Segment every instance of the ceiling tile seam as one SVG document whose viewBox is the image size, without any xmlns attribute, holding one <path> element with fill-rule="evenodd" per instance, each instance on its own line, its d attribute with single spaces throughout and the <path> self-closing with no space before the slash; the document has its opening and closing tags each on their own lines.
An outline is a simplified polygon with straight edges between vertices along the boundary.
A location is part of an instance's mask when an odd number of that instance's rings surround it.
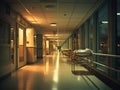
<svg viewBox="0 0 120 90">
<path fill-rule="evenodd" d="M 47 18 L 43 9 L 41 8 L 42 13 L 45 19 L 47 24 L 49 24 Z"/>
<path fill-rule="evenodd" d="M 27 9 L 23 3 L 21 2 L 23 1 L 17 0 L 18 2 L 25 10 L 33 19 L 36 23 L 37 22 L 39 21 L 37 20 L 36 19 L 31 13 L 29 10 L 30 9 Z"/>
<path fill-rule="evenodd" d="M 59 16 L 58 13 L 59 15 L 59 0 L 57 0 L 57 33 L 59 37 L 59 18 L 58 20 Z"/>
<path fill-rule="evenodd" d="M 74 4 L 70 17 L 66 26 L 69 27 L 69 25 L 71 21 L 71 17 L 72 17 L 76 7 L 77 1 L 78 0 L 75 0 Z"/>
<path fill-rule="evenodd" d="M 85 14 L 83 18 L 79 21 L 78 25 L 76 25 L 76 29 L 79 28 L 79 27 L 84 21 L 88 19 L 88 17 L 92 16 L 91 15 L 98 7 L 104 0 L 98 0 L 94 2 L 90 9 L 89 8 L 86 14 Z M 87 17 L 87 18 L 86 19 L 86 17 Z"/>
</svg>

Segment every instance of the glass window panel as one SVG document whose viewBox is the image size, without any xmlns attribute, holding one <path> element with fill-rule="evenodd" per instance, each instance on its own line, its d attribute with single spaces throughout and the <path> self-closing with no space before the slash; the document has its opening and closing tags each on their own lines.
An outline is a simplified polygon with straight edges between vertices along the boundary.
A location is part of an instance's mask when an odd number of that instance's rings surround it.
<svg viewBox="0 0 120 90">
<path fill-rule="evenodd" d="M 88 25 L 89 31 L 89 48 L 92 49 L 93 49 L 93 18 L 91 17 L 89 21 L 89 25 L 88 23 L 89 27 Z"/>
<path fill-rule="evenodd" d="M 98 31 L 97 29 L 98 35 L 98 41 L 97 39 L 98 43 L 98 52 L 103 53 L 108 53 L 108 13 L 107 4 L 106 4 L 99 10 L 98 15 Z"/>
<path fill-rule="evenodd" d="M 120 0 L 117 0 L 117 48 L 116 51 L 117 49 L 117 54 L 120 55 Z M 120 69 L 120 59 L 119 58 L 115 59 L 117 60 L 116 63 L 116 68 L 119 69 Z M 120 73 L 119 71 L 117 75 L 119 75 L 117 77 L 119 78 L 117 78 L 120 82 Z"/>
<path fill-rule="evenodd" d="M 9 44 L 10 42 L 10 38 L 9 40 L 10 34 L 10 25 L 9 24 L 4 22 L 0 22 L 0 44 Z"/>
<path fill-rule="evenodd" d="M 98 11 L 97 22 L 97 52 L 99 53 L 103 53 L 107 54 L 108 52 L 108 4 L 106 3 L 103 5 L 102 6 Z M 102 64 L 107 64 L 107 58 L 99 56 L 97 56 L 97 62 L 101 63 Z M 97 65 L 97 69 L 103 71 L 103 72 L 107 72 L 107 70 L 101 66 Z"/>
<path fill-rule="evenodd" d="M 117 54 L 119 54 L 120 56 L 120 0 L 117 0 Z"/>
</svg>

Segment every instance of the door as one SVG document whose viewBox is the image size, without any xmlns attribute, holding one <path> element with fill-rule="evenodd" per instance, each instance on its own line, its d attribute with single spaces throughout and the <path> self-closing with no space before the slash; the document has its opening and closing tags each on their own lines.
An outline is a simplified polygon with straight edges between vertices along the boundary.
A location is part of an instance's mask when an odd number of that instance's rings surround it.
<svg viewBox="0 0 120 90">
<path fill-rule="evenodd" d="M 23 28 L 18 28 L 18 68 L 19 68 L 25 65 L 26 63 L 25 56 L 26 58 L 25 54 L 26 56 L 25 52 L 26 50 L 25 39 L 25 29 Z"/>
</svg>

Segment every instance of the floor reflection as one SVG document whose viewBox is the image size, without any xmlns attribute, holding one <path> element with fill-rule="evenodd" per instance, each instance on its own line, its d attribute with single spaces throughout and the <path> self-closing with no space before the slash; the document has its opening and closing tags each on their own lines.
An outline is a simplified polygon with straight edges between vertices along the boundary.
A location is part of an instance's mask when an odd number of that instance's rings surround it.
<svg viewBox="0 0 120 90">
<path fill-rule="evenodd" d="M 77 65 L 75 68 L 75 70 L 80 70 L 80 72 L 76 71 L 73 72 L 71 67 L 70 60 L 70 59 L 60 54 L 58 53 L 60 52 L 56 52 L 51 55 L 49 55 L 45 56 L 42 60 L 37 60 L 39 61 L 35 64 L 31 65 L 27 65 L 12 73 L 11 76 L 0 82 L 0 90 L 99 90 L 97 89 L 104 90 L 112 90 L 107 86 L 101 81 L 96 77 L 88 72 L 83 66 Z M 96 86 L 92 83 L 90 82 L 89 77 L 96 85 Z"/>
</svg>

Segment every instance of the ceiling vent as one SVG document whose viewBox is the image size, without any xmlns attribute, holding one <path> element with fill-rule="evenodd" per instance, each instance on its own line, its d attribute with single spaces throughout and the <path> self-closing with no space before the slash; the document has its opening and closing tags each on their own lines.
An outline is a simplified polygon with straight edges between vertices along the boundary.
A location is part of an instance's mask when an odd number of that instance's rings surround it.
<svg viewBox="0 0 120 90">
<path fill-rule="evenodd" d="M 56 7 L 56 5 L 47 5 L 45 6 L 47 9 L 51 9 Z"/>
</svg>

